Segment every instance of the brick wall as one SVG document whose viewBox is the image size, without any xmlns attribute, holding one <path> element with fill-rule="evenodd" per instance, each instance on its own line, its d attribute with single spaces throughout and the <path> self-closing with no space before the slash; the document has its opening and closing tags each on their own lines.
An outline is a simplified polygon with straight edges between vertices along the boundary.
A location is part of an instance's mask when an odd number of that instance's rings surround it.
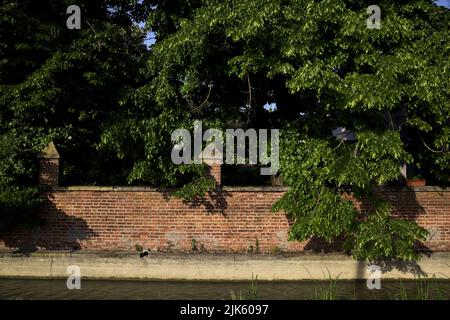
<svg viewBox="0 0 450 320">
<path fill-rule="evenodd" d="M 283 213 L 271 213 L 271 205 L 286 192 L 281 188 L 236 188 L 224 187 L 222 192 L 210 194 L 205 199 L 192 203 L 184 203 L 178 199 L 169 197 L 169 193 L 152 189 L 127 187 L 122 188 L 104 187 L 69 187 L 56 189 L 44 195 L 45 202 L 41 215 L 45 223 L 39 228 L 33 230 L 17 229 L 11 232 L 0 234 L 0 246 L 12 248 L 33 249 L 39 248 L 49 249 L 133 250 L 137 244 L 153 250 L 168 251 L 191 251 L 193 238 L 199 250 L 214 251 L 245 252 L 258 246 L 261 252 L 286 251 L 301 251 L 305 249 L 328 249 L 314 240 L 303 242 L 287 242 L 288 220 Z M 431 249 L 442 251 L 450 251 L 450 190 L 431 187 L 424 187 L 414 189 L 390 190 L 380 191 L 379 194 L 393 202 L 396 214 L 405 218 L 413 219 L 430 230 L 431 236 L 427 244 Z M 357 203 L 362 209 L 365 204 Z"/>
</svg>

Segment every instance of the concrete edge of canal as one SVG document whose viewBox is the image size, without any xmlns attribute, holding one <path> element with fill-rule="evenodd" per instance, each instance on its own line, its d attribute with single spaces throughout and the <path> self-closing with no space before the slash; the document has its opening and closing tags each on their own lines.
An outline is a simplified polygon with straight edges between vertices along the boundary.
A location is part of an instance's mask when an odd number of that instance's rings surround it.
<svg viewBox="0 0 450 320">
<path fill-rule="evenodd" d="M 260 280 L 322 280 L 331 278 L 348 279 L 366 279 L 370 275 L 368 269 L 369 263 L 354 260 L 344 255 L 336 254 L 274 255 L 206 254 L 174 254 L 150 253 L 148 257 L 141 258 L 135 253 L 79 252 L 37 252 L 27 255 L 8 252 L 0 252 L 0 277 L 29 278 L 68 278 L 67 268 L 74 265 L 79 266 L 82 278 L 103 279 L 193 280 L 215 280 L 219 281 L 248 280 L 255 276 Z M 382 279 L 411 279 L 421 277 L 444 279 L 450 279 L 450 253 L 435 253 L 429 257 L 424 257 L 417 263 L 404 263 L 398 264 L 382 263 L 378 264 L 382 271 Z"/>
</svg>

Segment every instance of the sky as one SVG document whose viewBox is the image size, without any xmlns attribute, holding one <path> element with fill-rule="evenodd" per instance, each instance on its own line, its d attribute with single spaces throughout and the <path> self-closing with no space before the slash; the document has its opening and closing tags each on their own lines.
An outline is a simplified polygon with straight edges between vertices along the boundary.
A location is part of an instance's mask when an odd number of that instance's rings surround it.
<svg viewBox="0 0 450 320">
<path fill-rule="evenodd" d="M 440 0 L 436 1 L 436 4 L 449 8 L 450 8 L 450 0 Z"/>
<path fill-rule="evenodd" d="M 154 44 L 155 42 L 155 33 L 151 32 L 147 32 L 146 39 L 144 39 L 144 43 L 147 47 L 148 48 Z M 141 22 L 140 24 L 139 22 L 139 27 L 143 29 L 145 27 L 145 23 Z"/>
</svg>

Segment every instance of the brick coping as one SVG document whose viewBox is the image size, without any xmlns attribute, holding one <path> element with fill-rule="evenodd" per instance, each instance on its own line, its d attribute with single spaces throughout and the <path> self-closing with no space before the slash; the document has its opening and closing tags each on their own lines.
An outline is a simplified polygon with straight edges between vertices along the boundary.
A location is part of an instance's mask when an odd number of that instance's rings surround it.
<svg viewBox="0 0 450 320">
<path fill-rule="evenodd" d="M 172 188 L 159 188 L 143 186 L 65 186 L 63 187 L 57 187 L 50 190 L 53 191 L 59 192 L 70 191 L 88 191 L 109 192 L 113 191 L 122 192 L 168 192 L 176 189 Z M 219 190 L 226 192 L 285 192 L 289 190 L 289 187 L 269 186 L 224 186 Z M 430 186 L 422 186 L 418 187 L 395 187 L 377 188 L 376 191 L 381 192 L 450 192 L 450 187 Z"/>
</svg>

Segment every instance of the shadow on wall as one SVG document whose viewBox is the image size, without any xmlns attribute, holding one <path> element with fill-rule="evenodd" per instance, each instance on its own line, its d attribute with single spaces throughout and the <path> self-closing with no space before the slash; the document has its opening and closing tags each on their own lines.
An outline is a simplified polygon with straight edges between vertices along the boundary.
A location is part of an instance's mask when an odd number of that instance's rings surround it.
<svg viewBox="0 0 450 320">
<path fill-rule="evenodd" d="M 342 245 L 345 239 L 341 238 L 337 238 L 333 239 L 331 243 L 328 242 L 324 239 L 319 237 L 313 236 L 306 244 L 304 247 L 305 252 L 306 251 L 310 251 L 316 253 L 329 253 L 342 252 Z"/>
<path fill-rule="evenodd" d="M 232 193 L 225 191 L 220 187 L 212 191 L 208 191 L 205 197 L 195 197 L 192 201 L 186 200 L 181 201 L 191 209 L 195 209 L 203 207 L 205 211 L 211 214 L 217 213 L 221 214 L 225 216 L 226 215 L 225 211 L 228 207 L 227 197 L 233 197 Z M 168 202 L 173 199 L 173 192 L 177 189 L 157 189 L 163 196 L 164 200 Z"/>
<path fill-rule="evenodd" d="M 8 231 L 0 233 L 0 241 L 8 248 L 16 249 L 16 252 L 25 253 L 30 253 L 41 249 L 50 250 L 70 250 L 72 251 L 81 249 L 81 242 L 88 240 L 96 234 L 87 224 L 83 219 L 68 215 L 64 212 L 56 207 L 54 203 L 54 196 L 50 193 L 43 194 L 44 200 L 41 208 L 39 217 L 41 221 L 37 227 L 31 228 L 20 226 Z"/>
<path fill-rule="evenodd" d="M 218 188 L 217 190 L 211 191 L 207 193 L 208 197 L 196 197 L 193 201 L 185 202 L 184 203 L 189 205 L 189 208 L 194 209 L 198 208 L 203 206 L 206 211 L 211 214 L 218 213 L 226 216 L 225 211 L 228 207 L 227 197 L 232 197 L 231 193 Z"/>
</svg>

